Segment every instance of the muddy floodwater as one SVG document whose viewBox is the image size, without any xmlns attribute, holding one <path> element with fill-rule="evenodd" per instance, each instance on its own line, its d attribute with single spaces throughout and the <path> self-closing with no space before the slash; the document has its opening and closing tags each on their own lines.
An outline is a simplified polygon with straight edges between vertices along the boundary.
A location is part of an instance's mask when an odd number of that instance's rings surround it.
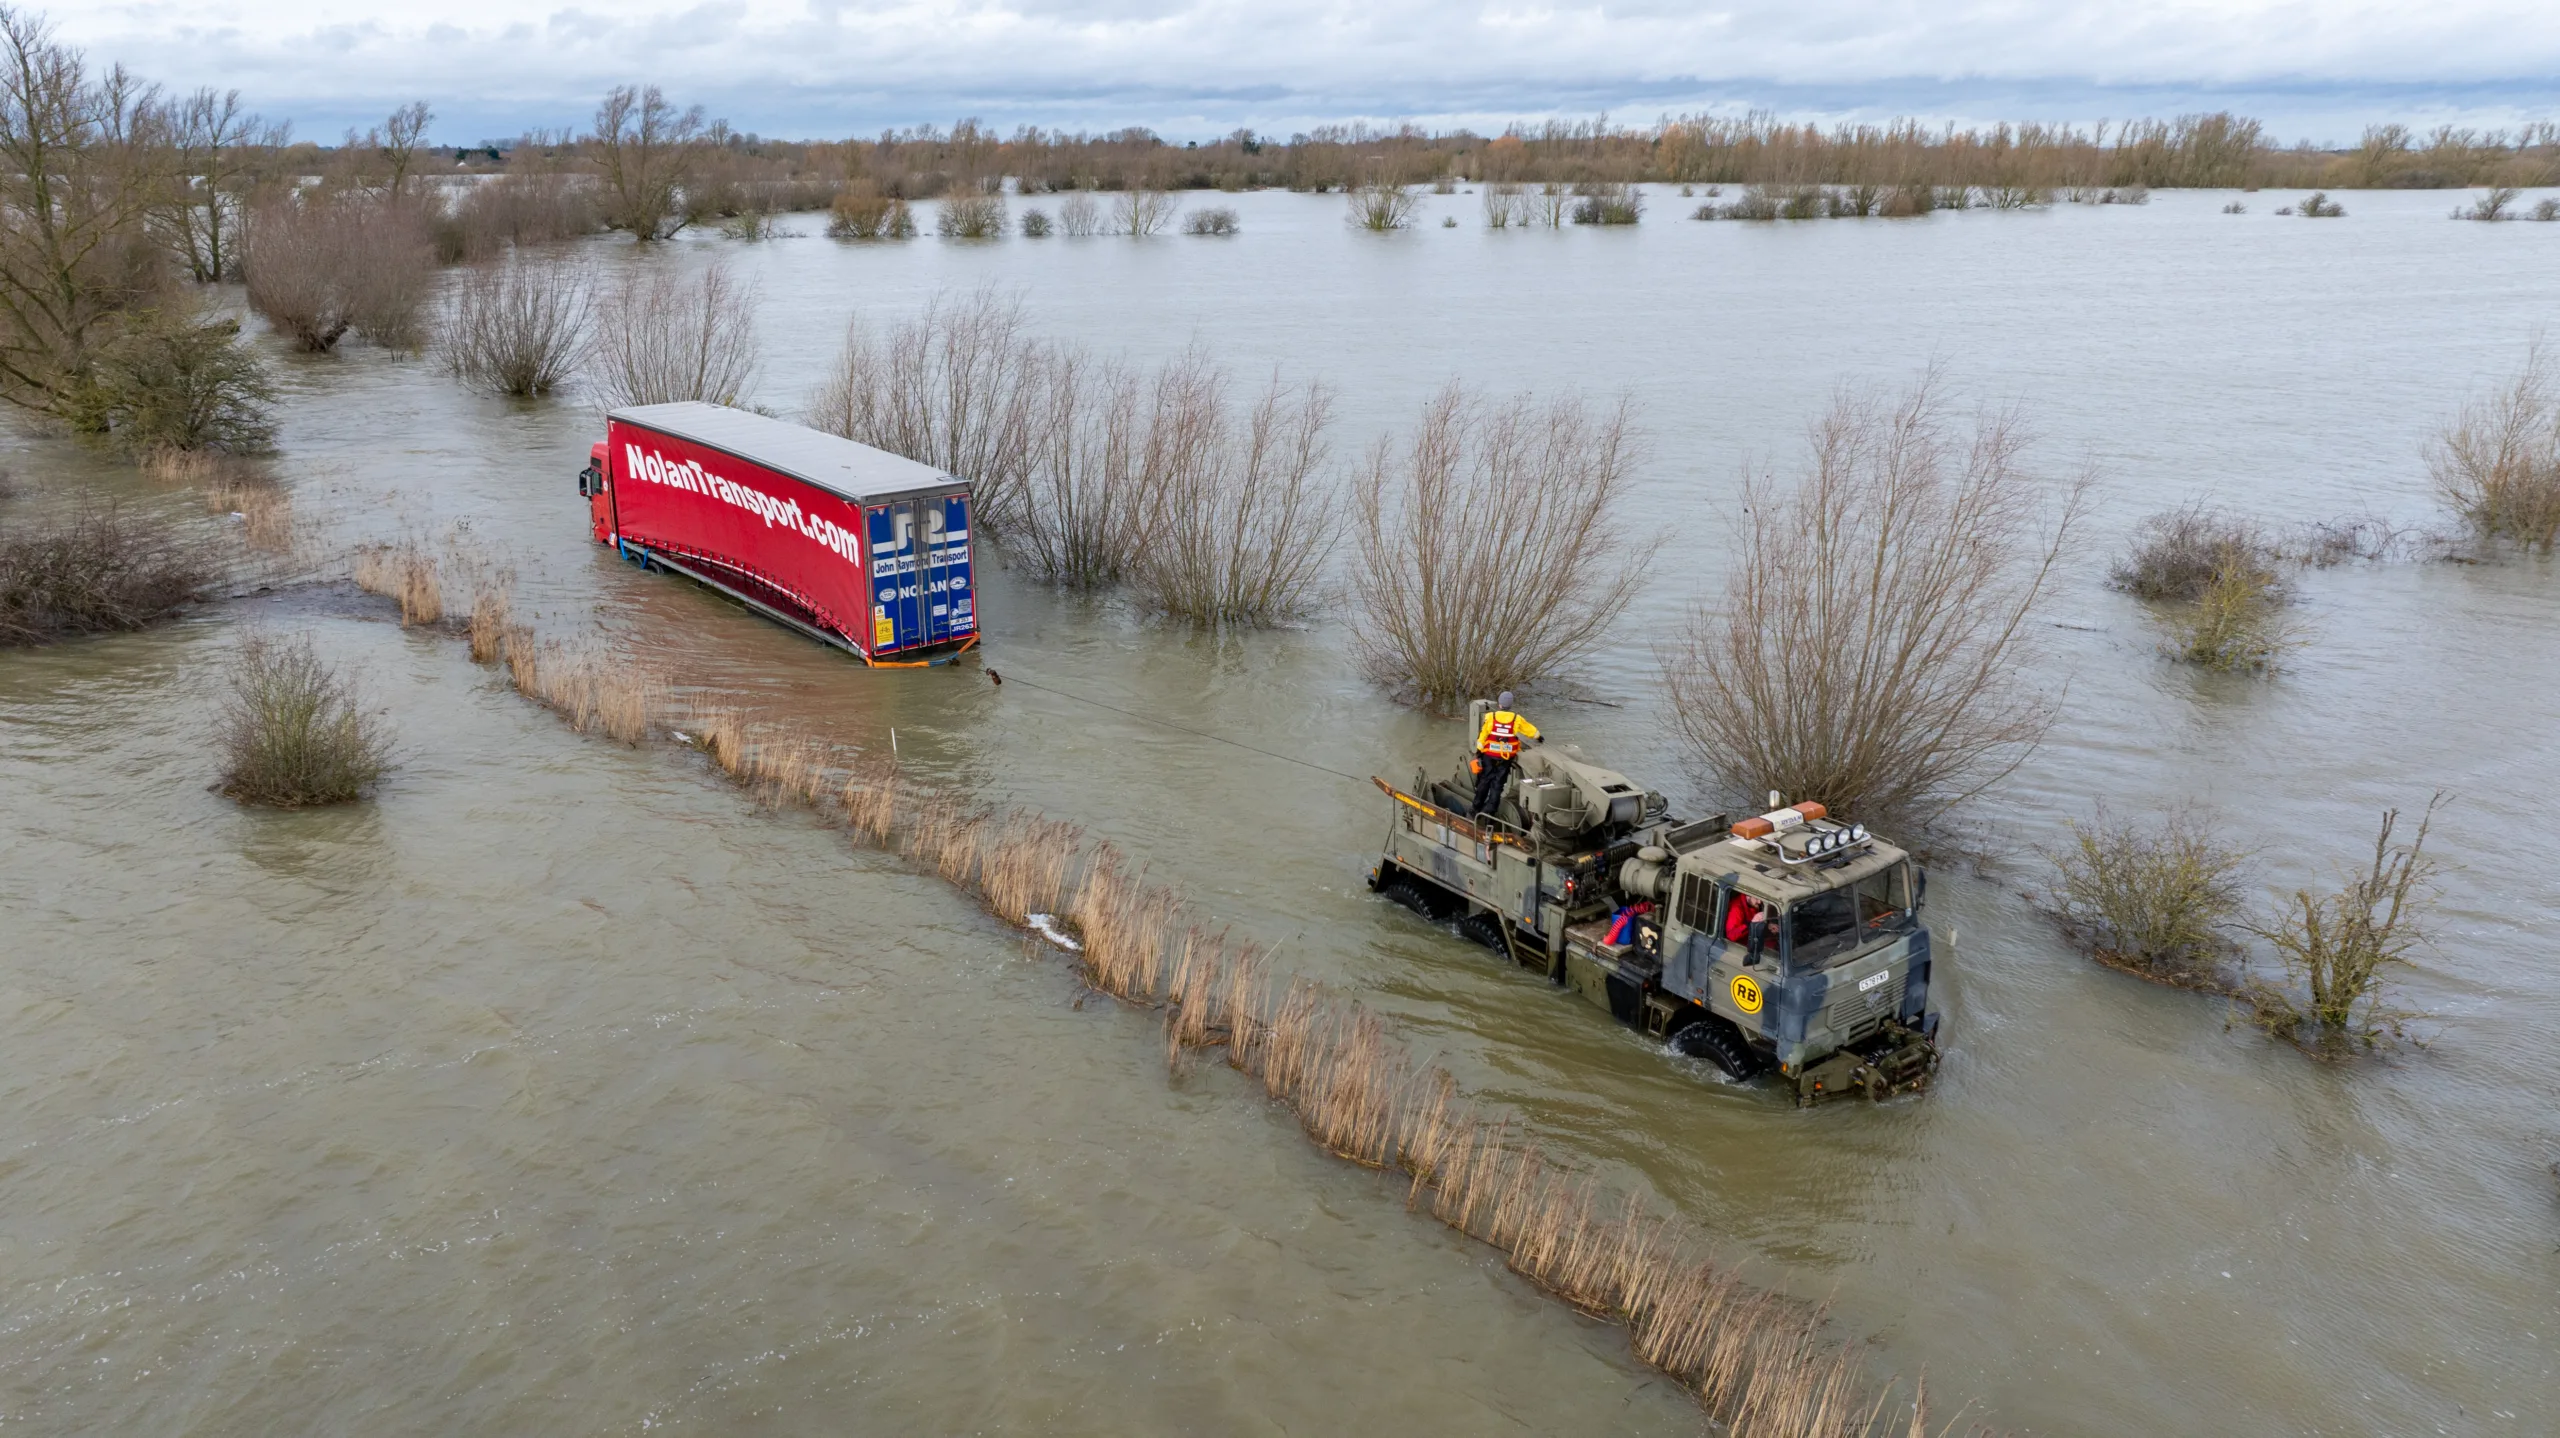
<svg viewBox="0 0 2560 1438">
<path fill-rule="evenodd" d="M 2160 659 L 2144 611 L 2103 587 L 2107 556 L 2140 516 L 2197 497 L 2281 523 L 2361 513 L 2431 523 L 2422 442 L 2560 315 L 2560 224 L 2453 224 L 2446 194 L 2346 195 L 2343 220 L 2275 216 L 2293 196 L 2156 192 L 2148 205 L 1790 225 L 1699 223 L 1662 189 L 1634 231 L 1487 232 L 1474 195 L 1430 196 L 1413 232 L 1353 233 L 1335 196 L 1237 195 L 1238 237 L 839 245 L 801 216 L 769 243 L 596 244 L 607 264 L 730 262 L 761 287 L 763 404 L 796 413 L 855 312 L 885 323 L 982 284 L 1020 292 L 1037 331 L 1149 361 L 1198 342 L 1243 377 L 1325 378 L 1347 459 L 1448 381 L 1634 396 L 1651 442 L 1625 528 L 1666 547 L 1611 651 L 1528 708 L 1542 726 L 1703 810 L 1652 692 L 1653 650 L 1718 583 L 1745 470 L 1797 462 L 1803 424 L 1843 382 L 1903 383 L 1933 361 L 1966 402 L 2017 403 L 2057 477 L 2094 461 L 2100 500 L 2035 665 L 2067 697 L 2060 725 L 1932 871 L 1932 922 L 1956 949 L 1942 1081 L 1924 1097 L 1802 1110 L 1677 1058 L 1362 888 L 1388 817 L 1365 777 L 1451 761 L 1459 735 L 1380 695 L 1350 664 L 1340 604 L 1299 630 L 1203 638 L 985 563 L 986 664 L 879 674 L 588 544 L 573 477 L 600 423 L 579 398 L 523 406 L 470 395 L 423 359 L 286 357 L 282 474 L 323 541 L 464 534 L 507 560 L 546 634 L 593 634 L 774 718 L 897 754 L 915 773 L 1080 822 L 1301 971 L 1394 1014 L 1408 1041 L 1556 1149 L 1700 1222 L 1760 1280 L 1832 1304 L 1838 1331 L 2002 1429 L 2063 1435 L 2548 1434 L 2560 1430 L 2560 968 L 2552 954 L 2560 891 L 2560 576 L 2549 562 L 2351 564 L 2299 576 L 2303 646 L 2272 679 L 2204 677 Z M 351 588 L 322 585 L 211 606 L 157 632 L 0 654 L 0 1427 L 31 1432 L 1699 1432 L 1696 1403 L 1626 1347 L 1404 1203 L 1401 1184 L 1325 1157 L 1221 1067 L 1168 1079 L 1156 1020 L 1080 996 L 1056 954 L 801 813 L 763 811 L 684 748 L 584 739 Z M 2441 790 L 2442 906 L 2405 998 L 2428 1045 L 2383 1062 L 2325 1067 L 2234 1024 L 2219 1001 L 2144 985 L 2078 958 L 2023 897 L 2070 817 L 2196 800 L 2256 856 L 2252 891 L 2325 881 L 2369 849 L 2378 812 Z M 225 655 L 254 627 L 303 629 L 365 677 L 397 735 L 397 766 L 372 803 L 301 814 L 246 812 L 212 793 L 207 735 Z M 16 436 L 2 525 L 89 492 L 195 506 L 61 441 Z"/>
</svg>

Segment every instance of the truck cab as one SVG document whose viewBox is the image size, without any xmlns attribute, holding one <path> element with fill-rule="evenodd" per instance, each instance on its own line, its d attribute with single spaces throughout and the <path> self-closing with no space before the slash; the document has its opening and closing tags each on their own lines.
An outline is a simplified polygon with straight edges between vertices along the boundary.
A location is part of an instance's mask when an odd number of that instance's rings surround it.
<svg viewBox="0 0 2560 1438">
<path fill-rule="evenodd" d="M 1623 867 L 1620 889 L 1634 901 L 1657 905 L 1660 990 L 1701 1010 L 1684 1044 L 1733 1071 L 1773 1065 L 1809 1101 L 1857 1088 L 1876 1096 L 1920 1085 L 1934 1065 L 1938 1012 L 1932 1001 L 1933 945 L 1920 913 L 1926 877 L 1911 856 L 1858 826 L 1831 821 L 1820 804 L 1806 802 L 1747 820 L 1704 842 L 1649 845 Z M 1748 1047 L 1749 1058 L 1728 1063 L 1732 1037 Z"/>
<path fill-rule="evenodd" d="M 607 544 L 613 541 L 610 503 L 608 497 L 608 447 L 600 440 L 591 447 L 589 463 L 578 475 L 579 494 L 589 501 L 591 520 L 591 537 L 594 543 Z"/>
</svg>

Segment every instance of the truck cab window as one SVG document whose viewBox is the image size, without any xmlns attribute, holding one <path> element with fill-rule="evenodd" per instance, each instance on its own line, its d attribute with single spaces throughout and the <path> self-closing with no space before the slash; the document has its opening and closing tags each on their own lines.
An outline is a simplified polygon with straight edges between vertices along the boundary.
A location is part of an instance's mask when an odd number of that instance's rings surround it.
<svg viewBox="0 0 2560 1438">
<path fill-rule="evenodd" d="M 1899 864 L 1845 886 L 1798 902 L 1787 911 L 1792 963 L 1803 968 L 1824 968 L 1889 930 L 1898 932 L 1909 913 L 1907 866 Z"/>
</svg>

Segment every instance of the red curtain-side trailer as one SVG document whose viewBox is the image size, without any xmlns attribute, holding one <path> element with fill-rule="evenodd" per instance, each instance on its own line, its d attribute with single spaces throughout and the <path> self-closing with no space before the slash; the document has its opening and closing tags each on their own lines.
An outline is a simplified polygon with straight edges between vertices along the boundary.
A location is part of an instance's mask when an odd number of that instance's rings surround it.
<svg viewBox="0 0 2560 1438">
<path fill-rule="evenodd" d="M 594 537 L 636 564 L 682 573 L 823 642 L 841 646 L 876 667 L 945 663 L 978 642 L 970 541 L 971 491 L 968 481 L 875 448 L 747 411 L 707 403 L 685 402 L 615 409 L 579 483 L 590 503 Z"/>
</svg>

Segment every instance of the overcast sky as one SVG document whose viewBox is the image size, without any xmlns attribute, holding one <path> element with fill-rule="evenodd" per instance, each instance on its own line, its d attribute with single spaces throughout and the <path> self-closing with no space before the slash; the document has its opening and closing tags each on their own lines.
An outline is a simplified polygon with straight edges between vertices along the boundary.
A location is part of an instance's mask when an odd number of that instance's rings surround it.
<svg viewBox="0 0 2560 1438">
<path fill-rule="evenodd" d="M 586 122 L 602 89 L 624 81 L 654 82 L 746 130 L 793 137 L 833 137 L 974 115 L 996 124 L 1102 129 L 1141 123 L 1179 141 L 1247 126 L 1281 135 L 1328 120 L 1366 118 L 1496 127 L 1512 118 L 1607 113 L 1634 122 L 1694 110 L 1775 109 L 1793 116 L 2096 120 L 2231 106 L 2265 119 L 2280 138 L 2344 141 L 2373 119 L 2501 125 L 2560 116 L 2560 0 L 2234 0 L 2145 4 L 2114 0 L 1639 0 L 1591 6 L 1512 0 L 808 0 L 628 1 L 585 7 L 532 0 L 433 0 L 395 7 L 321 0 L 86 0 L 48 10 L 61 36 L 173 87 L 234 87 L 270 118 L 291 118 L 298 137 L 328 141 L 413 97 L 435 106 L 434 139 L 452 144 Z"/>
</svg>

